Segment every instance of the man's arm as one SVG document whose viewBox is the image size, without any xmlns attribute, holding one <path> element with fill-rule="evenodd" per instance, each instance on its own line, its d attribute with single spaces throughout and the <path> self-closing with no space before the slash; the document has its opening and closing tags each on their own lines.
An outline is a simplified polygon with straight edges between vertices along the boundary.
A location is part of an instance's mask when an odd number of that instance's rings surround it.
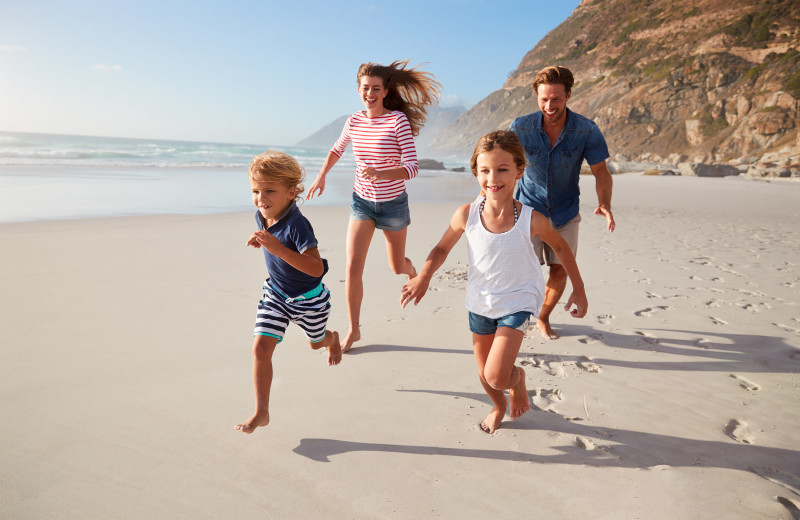
<svg viewBox="0 0 800 520">
<path fill-rule="evenodd" d="M 594 214 L 603 216 L 607 219 L 608 227 L 608 231 L 613 232 L 615 228 L 615 223 L 611 209 L 611 203 L 613 182 L 611 174 L 607 168 L 605 160 L 589 166 L 596 180 L 596 191 L 598 199 L 598 207 L 594 210 Z"/>
</svg>

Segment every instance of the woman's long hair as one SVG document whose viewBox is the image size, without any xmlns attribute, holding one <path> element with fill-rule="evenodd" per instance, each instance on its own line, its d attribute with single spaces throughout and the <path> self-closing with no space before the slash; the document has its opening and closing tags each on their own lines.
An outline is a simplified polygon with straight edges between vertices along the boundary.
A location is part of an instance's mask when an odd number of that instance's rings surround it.
<svg viewBox="0 0 800 520">
<path fill-rule="evenodd" d="M 428 107 L 437 103 L 441 88 L 440 84 L 431 73 L 412 68 L 405 68 L 410 60 L 398 60 L 386 66 L 370 62 L 362 64 L 358 69 L 357 78 L 359 85 L 362 77 L 368 76 L 381 78 L 387 94 L 383 101 L 384 107 L 390 110 L 398 110 L 404 113 L 409 122 L 413 135 L 417 136 L 425 122 Z"/>
</svg>

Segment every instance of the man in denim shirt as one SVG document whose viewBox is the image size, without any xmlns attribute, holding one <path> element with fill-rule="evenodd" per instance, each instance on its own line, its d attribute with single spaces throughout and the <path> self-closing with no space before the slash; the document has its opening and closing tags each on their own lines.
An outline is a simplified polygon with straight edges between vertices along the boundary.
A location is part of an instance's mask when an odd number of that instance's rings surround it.
<svg viewBox="0 0 800 520">
<path fill-rule="evenodd" d="M 539 70 L 532 86 L 537 95 L 540 111 L 517 118 L 510 125 L 524 146 L 528 163 L 525 173 L 519 182 L 515 198 L 546 216 L 576 254 L 579 222 L 579 176 L 582 163 L 586 159 L 596 180 L 596 190 L 599 204 L 593 213 L 606 217 L 608 230 L 613 232 L 615 224 L 611 210 L 612 179 L 605 162 L 609 155 L 606 143 L 597 125 L 592 121 L 566 108 L 574 81 L 572 73 L 564 67 L 554 66 Z M 550 315 L 565 290 L 567 275 L 550 247 L 534 238 L 534 245 L 541 263 L 550 266 L 544 301 L 538 319 L 539 331 L 544 338 L 555 339 L 559 337 L 550 326 Z"/>
</svg>

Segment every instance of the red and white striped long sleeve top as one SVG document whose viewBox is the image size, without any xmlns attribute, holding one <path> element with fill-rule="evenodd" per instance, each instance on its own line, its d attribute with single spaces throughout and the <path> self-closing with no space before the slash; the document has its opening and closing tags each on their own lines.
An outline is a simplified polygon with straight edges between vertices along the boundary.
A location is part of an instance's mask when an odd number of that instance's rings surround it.
<svg viewBox="0 0 800 520">
<path fill-rule="evenodd" d="M 382 180 L 374 181 L 362 178 L 359 174 L 368 167 L 382 170 L 403 167 L 408 171 L 408 180 L 418 175 L 418 163 L 411 128 L 405 115 L 400 111 L 393 111 L 377 118 L 368 118 L 365 112 L 359 111 L 348 119 L 339 138 L 330 151 L 340 157 L 343 155 L 348 143 L 352 142 L 357 167 L 354 187 L 354 191 L 361 197 L 368 200 L 382 202 L 391 200 L 404 193 L 406 180 Z"/>
</svg>

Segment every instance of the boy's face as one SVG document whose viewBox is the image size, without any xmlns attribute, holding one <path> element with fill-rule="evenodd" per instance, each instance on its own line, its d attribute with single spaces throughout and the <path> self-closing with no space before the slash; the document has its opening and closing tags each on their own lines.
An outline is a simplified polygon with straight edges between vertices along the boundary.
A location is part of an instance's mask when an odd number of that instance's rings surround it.
<svg viewBox="0 0 800 520">
<path fill-rule="evenodd" d="M 489 198 L 505 198 L 512 199 L 517 180 L 521 178 L 524 172 L 524 167 L 517 167 L 512 154 L 498 147 L 490 151 L 480 153 L 476 160 L 476 177 L 484 194 Z"/>
<path fill-rule="evenodd" d="M 253 201 L 255 205 L 264 219 L 269 222 L 274 222 L 289 206 L 296 196 L 295 188 L 289 188 L 280 182 L 268 181 L 262 181 L 250 179 L 251 190 Z"/>
</svg>

